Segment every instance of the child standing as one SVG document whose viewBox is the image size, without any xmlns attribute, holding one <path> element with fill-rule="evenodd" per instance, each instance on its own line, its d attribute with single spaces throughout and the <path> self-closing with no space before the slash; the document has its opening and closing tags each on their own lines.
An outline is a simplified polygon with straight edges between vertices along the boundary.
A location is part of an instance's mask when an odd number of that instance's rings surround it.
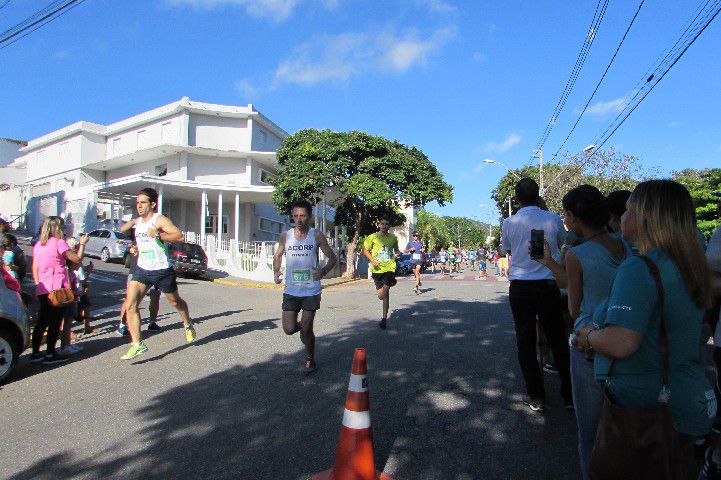
<svg viewBox="0 0 721 480">
<path fill-rule="evenodd" d="M 3 264 L 9 275 L 18 281 L 17 266 L 15 263 L 15 254 L 13 250 L 17 243 L 16 238 L 11 234 L 4 234 L 1 241 L 4 248 L 4 250 L 2 257 Z"/>
</svg>

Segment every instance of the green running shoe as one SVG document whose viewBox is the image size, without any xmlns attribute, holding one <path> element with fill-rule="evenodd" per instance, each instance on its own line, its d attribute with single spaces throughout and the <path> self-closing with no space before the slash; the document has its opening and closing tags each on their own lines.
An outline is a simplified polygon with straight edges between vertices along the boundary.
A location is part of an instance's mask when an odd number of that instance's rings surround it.
<svg viewBox="0 0 721 480">
<path fill-rule="evenodd" d="M 137 345 L 131 345 L 127 353 L 120 358 L 123 360 L 130 360 L 148 351 L 148 349 L 142 341 Z"/>
<path fill-rule="evenodd" d="M 185 335 L 187 343 L 192 343 L 196 338 L 196 333 L 194 328 L 192 324 L 191 324 L 185 327 Z"/>
</svg>

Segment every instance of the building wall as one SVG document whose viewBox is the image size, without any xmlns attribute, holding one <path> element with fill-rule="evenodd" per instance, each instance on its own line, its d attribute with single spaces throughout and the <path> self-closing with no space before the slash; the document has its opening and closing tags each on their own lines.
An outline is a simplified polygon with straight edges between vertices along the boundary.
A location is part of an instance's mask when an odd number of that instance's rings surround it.
<svg viewBox="0 0 721 480">
<path fill-rule="evenodd" d="M 207 115 L 191 114 L 189 119 L 188 140 L 189 145 L 193 146 L 232 151 L 248 151 L 250 147 L 248 120 L 244 119 L 220 117 Z"/>
<path fill-rule="evenodd" d="M 110 158 L 128 154 L 141 150 L 160 145 L 183 145 L 187 143 L 187 139 L 183 139 L 181 135 L 182 127 L 182 114 L 176 114 L 141 125 L 107 137 L 105 158 Z"/>
<path fill-rule="evenodd" d="M 19 150 L 23 145 L 12 140 L 2 138 L 4 139 L 0 139 L 0 167 L 6 166 L 13 162 L 18 157 L 22 156 L 22 154 Z"/>
<path fill-rule="evenodd" d="M 282 145 L 283 140 L 264 127 L 260 122 L 251 119 L 252 125 L 252 138 L 251 151 L 277 151 Z"/>
<path fill-rule="evenodd" d="M 80 156 L 81 154 L 81 165 L 83 166 L 104 160 L 106 149 L 106 138 L 105 136 L 89 132 L 82 132 L 81 137 Z"/>
<path fill-rule="evenodd" d="M 140 162 L 127 166 L 107 171 L 107 181 L 110 181 L 125 177 L 142 173 L 148 173 L 151 175 L 156 175 L 156 168 L 167 164 L 167 172 L 166 177 L 169 179 L 180 179 L 180 174 L 181 166 L 179 153 L 144 162 Z"/>
<path fill-rule="evenodd" d="M 62 139 L 30 152 L 20 158 L 27 161 L 27 180 L 30 182 L 78 169 L 81 165 L 83 137 L 80 133 Z"/>
<path fill-rule="evenodd" d="M 188 154 L 188 161 L 187 178 L 194 181 L 211 183 L 212 184 L 246 186 L 249 181 L 247 173 L 247 162 L 245 158 L 227 158 L 202 156 Z"/>
</svg>

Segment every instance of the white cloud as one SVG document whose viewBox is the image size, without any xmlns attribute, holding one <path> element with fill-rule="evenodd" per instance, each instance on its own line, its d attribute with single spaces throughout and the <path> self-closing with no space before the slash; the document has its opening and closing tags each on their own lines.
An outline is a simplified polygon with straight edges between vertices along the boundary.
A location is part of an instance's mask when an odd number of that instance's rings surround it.
<svg viewBox="0 0 721 480">
<path fill-rule="evenodd" d="M 416 0 L 415 3 L 422 6 L 426 7 L 430 11 L 434 13 L 446 14 L 455 13 L 457 10 L 457 8 L 449 3 L 442 0 Z"/>
<path fill-rule="evenodd" d="M 455 37 L 456 31 L 452 28 L 441 28 L 424 37 L 416 31 L 407 31 L 400 34 L 391 31 L 379 32 L 351 32 L 335 35 L 324 35 L 299 45 L 287 58 L 281 61 L 275 72 L 276 84 L 290 83 L 309 86 L 328 81 L 339 83 L 346 82 L 353 76 L 366 71 L 387 71 L 401 73 L 419 65 L 425 65 L 430 57 L 435 54 Z"/>
<path fill-rule="evenodd" d="M 65 59 L 69 57 L 73 54 L 73 49 L 69 48 L 68 48 L 57 51 L 53 54 L 54 58 L 61 60 Z"/>
<path fill-rule="evenodd" d="M 254 87 L 249 81 L 245 79 L 237 80 L 234 85 L 235 89 L 238 93 L 243 99 L 248 100 L 256 99 L 259 93 L 258 88 Z"/>
<path fill-rule="evenodd" d="M 608 102 L 601 101 L 589 106 L 586 110 L 586 114 L 594 116 L 605 116 L 611 113 L 617 113 L 621 111 L 625 108 L 627 100 L 626 96 L 607 101 Z M 576 113 L 580 113 L 581 109 L 575 109 Z"/>
<path fill-rule="evenodd" d="M 670 121 L 667 125 L 668 128 L 677 128 L 681 126 L 681 122 L 676 120 Z"/>
<path fill-rule="evenodd" d="M 521 136 L 516 133 L 511 133 L 503 140 L 499 142 L 492 141 L 487 143 L 481 147 L 480 151 L 487 152 L 496 152 L 501 153 L 505 152 L 509 150 L 516 145 L 521 142 Z"/>
<path fill-rule="evenodd" d="M 487 57 L 482 53 L 477 51 L 473 53 L 472 57 L 473 61 L 478 62 L 483 62 L 485 61 Z"/>
<path fill-rule="evenodd" d="M 279 23 L 288 19 L 302 0 L 165 0 L 166 3 L 172 6 L 187 6 L 202 9 L 213 9 L 221 7 L 243 7 L 248 15 L 258 18 L 266 18 Z M 326 0 L 319 2 L 328 8 L 333 8 L 338 1 L 332 0 Z"/>
</svg>

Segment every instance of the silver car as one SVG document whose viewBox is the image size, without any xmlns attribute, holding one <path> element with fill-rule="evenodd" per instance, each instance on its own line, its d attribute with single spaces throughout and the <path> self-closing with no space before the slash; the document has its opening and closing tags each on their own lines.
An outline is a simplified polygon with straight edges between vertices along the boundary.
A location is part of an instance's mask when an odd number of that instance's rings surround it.
<svg viewBox="0 0 721 480">
<path fill-rule="evenodd" d="M 18 293 L 7 288 L 4 282 L 0 280 L 0 384 L 4 383 L 11 376 L 20 356 L 30 343 L 30 334 L 31 322 L 27 310 Z"/>
<path fill-rule="evenodd" d="M 108 229 L 97 229 L 88 234 L 88 242 L 85 248 L 85 254 L 89 256 L 99 257 L 104 262 L 109 262 L 112 260 L 123 260 L 132 242 L 126 235 L 119 231 Z"/>
</svg>

